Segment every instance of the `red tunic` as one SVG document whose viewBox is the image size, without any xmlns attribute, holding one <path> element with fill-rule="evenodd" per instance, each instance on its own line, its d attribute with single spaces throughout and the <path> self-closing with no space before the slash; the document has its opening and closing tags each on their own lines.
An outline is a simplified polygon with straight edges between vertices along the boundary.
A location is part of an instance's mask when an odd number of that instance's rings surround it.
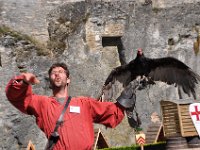
<svg viewBox="0 0 200 150">
<path fill-rule="evenodd" d="M 68 107 L 64 117 L 64 123 L 59 127 L 58 131 L 60 135 L 60 139 L 59 140 L 54 147 L 54 150 L 89 150 L 93 148 L 94 138 L 93 123 L 100 123 L 108 127 L 114 127 L 120 123 L 124 116 L 124 110 L 114 103 L 110 102 L 99 102 L 92 98 L 86 97 L 73 97 Z M 53 130 L 58 119 L 64 106 L 52 97 L 38 95 L 32 94 L 32 86 L 28 85 L 21 82 L 14 82 L 17 80 L 22 79 L 22 76 L 18 76 L 12 79 L 11 79 L 6 88 L 6 94 L 9 101 L 17 108 L 22 112 L 36 117 L 36 122 L 39 128 L 45 133 L 48 138 Z"/>
</svg>

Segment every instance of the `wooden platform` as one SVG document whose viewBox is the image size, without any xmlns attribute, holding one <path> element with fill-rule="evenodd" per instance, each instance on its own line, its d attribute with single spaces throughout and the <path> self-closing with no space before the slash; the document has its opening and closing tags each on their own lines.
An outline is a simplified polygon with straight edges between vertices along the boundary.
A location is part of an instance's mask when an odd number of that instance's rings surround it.
<svg viewBox="0 0 200 150">
<path fill-rule="evenodd" d="M 177 101 L 161 101 L 161 107 L 163 119 L 163 124 L 164 136 L 167 137 L 171 137 L 175 136 L 180 135 L 183 137 L 199 136 L 198 135 L 198 133 L 197 133 L 190 116 L 189 111 L 189 105 L 195 101 L 192 100 L 181 100 Z"/>
<path fill-rule="evenodd" d="M 146 143 L 148 144 L 155 143 L 160 141 L 164 141 L 165 140 L 164 136 L 162 123 L 152 123 L 148 125 L 146 135 Z"/>
</svg>

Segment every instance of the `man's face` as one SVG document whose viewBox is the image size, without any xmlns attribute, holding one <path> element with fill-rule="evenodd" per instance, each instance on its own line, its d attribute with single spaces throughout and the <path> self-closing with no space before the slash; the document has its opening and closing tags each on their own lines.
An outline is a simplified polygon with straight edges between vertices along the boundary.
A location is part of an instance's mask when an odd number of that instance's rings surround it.
<svg viewBox="0 0 200 150">
<path fill-rule="evenodd" d="M 56 67 L 52 69 L 50 76 L 50 80 L 52 87 L 53 88 L 57 87 L 58 88 L 65 87 L 69 82 L 70 81 L 69 78 L 67 78 L 65 70 L 61 67 Z"/>
</svg>

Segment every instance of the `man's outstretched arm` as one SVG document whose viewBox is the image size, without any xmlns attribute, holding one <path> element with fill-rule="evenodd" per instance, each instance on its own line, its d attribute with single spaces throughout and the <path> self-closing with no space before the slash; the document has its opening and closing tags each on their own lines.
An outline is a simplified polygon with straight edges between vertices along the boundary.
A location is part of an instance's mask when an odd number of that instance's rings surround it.
<svg viewBox="0 0 200 150">
<path fill-rule="evenodd" d="M 28 103 L 29 102 L 24 100 L 28 98 L 28 97 L 32 95 L 32 87 L 28 84 L 35 84 L 39 83 L 39 80 L 31 73 L 23 73 L 18 76 L 16 76 L 10 80 L 6 87 L 6 95 L 9 101 L 16 107 L 23 112 L 26 113 L 26 111 L 25 111 L 28 104 Z"/>
</svg>

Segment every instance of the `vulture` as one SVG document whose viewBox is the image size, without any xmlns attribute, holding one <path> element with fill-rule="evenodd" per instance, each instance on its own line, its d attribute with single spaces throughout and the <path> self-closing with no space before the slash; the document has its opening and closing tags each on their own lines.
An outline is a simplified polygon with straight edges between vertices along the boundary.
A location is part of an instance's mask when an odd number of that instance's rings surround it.
<svg viewBox="0 0 200 150">
<path fill-rule="evenodd" d="M 183 91 L 186 94 L 190 97 L 192 93 L 192 95 L 196 101 L 196 94 L 195 89 L 196 85 L 200 80 L 200 76 L 191 70 L 192 69 L 185 64 L 177 59 L 172 57 L 154 58 L 149 58 L 145 57 L 143 53 L 141 48 L 139 48 L 137 52 L 137 55 L 135 59 L 131 61 L 127 64 L 114 68 L 108 76 L 104 84 L 105 88 L 108 85 L 112 84 L 117 80 L 122 83 L 124 87 L 126 86 L 132 81 L 139 78 L 140 76 L 140 81 L 145 81 L 146 85 L 151 84 L 155 84 L 155 81 L 161 81 L 166 83 L 169 85 L 176 85 L 174 86 L 179 88 L 178 89 L 179 98 L 182 98 L 180 90 L 181 87 Z M 119 80 L 121 75 L 123 80 Z"/>
</svg>

